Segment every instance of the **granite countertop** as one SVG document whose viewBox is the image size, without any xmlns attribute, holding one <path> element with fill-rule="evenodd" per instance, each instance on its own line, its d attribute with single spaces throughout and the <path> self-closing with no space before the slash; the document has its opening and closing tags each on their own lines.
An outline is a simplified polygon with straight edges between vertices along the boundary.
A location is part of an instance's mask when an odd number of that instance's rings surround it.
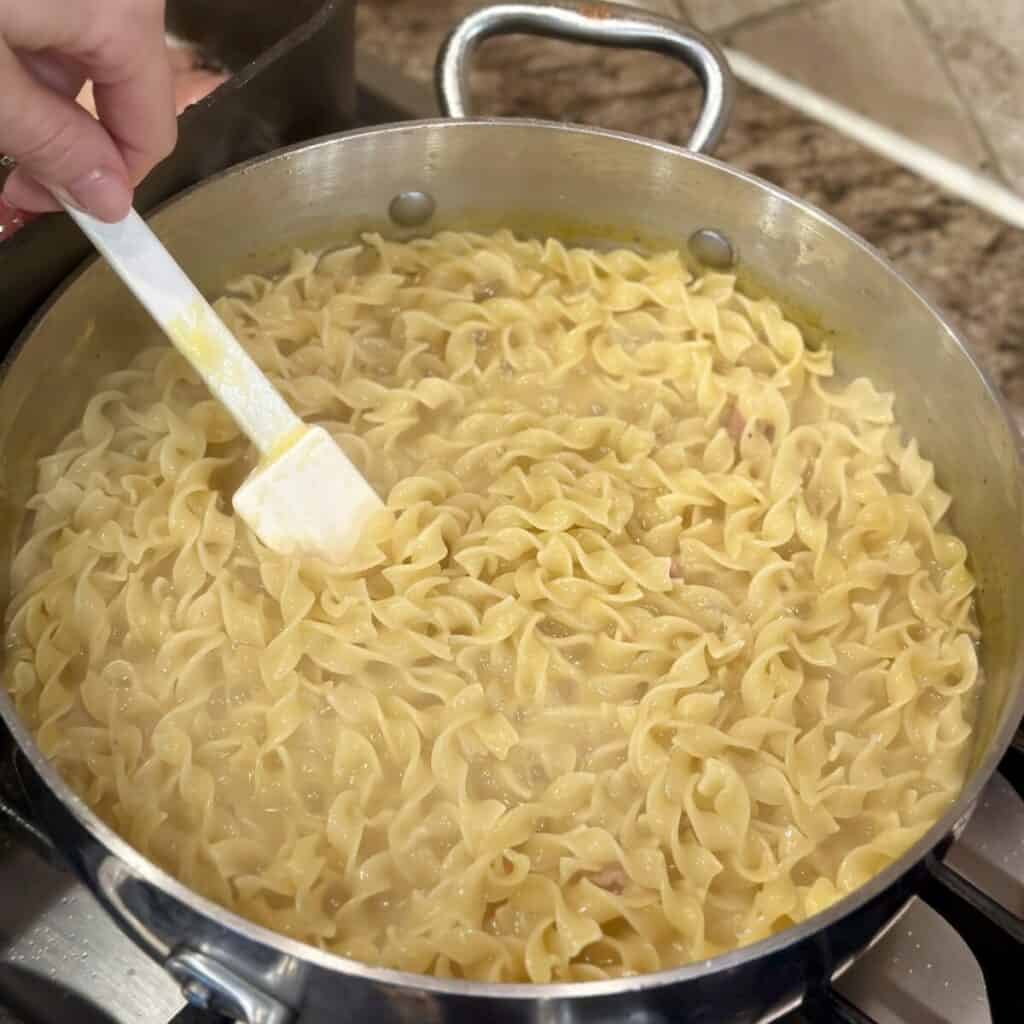
<svg viewBox="0 0 1024 1024">
<path fill-rule="evenodd" d="M 1009 400 L 1021 425 L 1024 421 L 1024 234 L 796 111 L 740 85 L 731 124 L 716 155 L 821 207 L 875 245 L 949 317 Z M 474 77 L 475 100 L 480 114 L 534 116 L 588 123 L 681 144 L 688 132 L 701 95 L 694 79 L 665 58 L 634 52 L 603 50 L 535 39 L 509 38 L 491 41 L 481 48 Z M 436 49 L 455 20 L 480 4 L 469 0 L 363 0 L 358 10 L 359 48 L 421 80 L 430 80 Z"/>
</svg>

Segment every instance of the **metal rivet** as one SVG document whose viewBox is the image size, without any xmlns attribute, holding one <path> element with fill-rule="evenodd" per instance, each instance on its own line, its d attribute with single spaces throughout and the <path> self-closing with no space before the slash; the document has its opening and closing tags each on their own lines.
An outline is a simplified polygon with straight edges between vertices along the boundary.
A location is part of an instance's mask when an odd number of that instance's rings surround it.
<svg viewBox="0 0 1024 1024">
<path fill-rule="evenodd" d="M 432 196 L 428 193 L 420 191 L 408 191 L 396 195 L 392 200 L 389 206 L 389 215 L 392 221 L 403 227 L 418 227 L 430 220 L 436 210 L 436 203 Z"/>
<path fill-rule="evenodd" d="M 704 228 L 696 231 L 689 237 L 688 246 L 691 254 L 701 263 L 716 270 L 727 270 L 733 267 L 737 260 L 736 253 L 730 240 L 721 232 L 714 229 Z"/>
<path fill-rule="evenodd" d="M 191 1006 L 201 1010 L 209 1010 L 212 1004 L 213 994 L 210 988 L 201 982 L 193 979 L 185 982 L 181 987 L 182 995 Z"/>
</svg>

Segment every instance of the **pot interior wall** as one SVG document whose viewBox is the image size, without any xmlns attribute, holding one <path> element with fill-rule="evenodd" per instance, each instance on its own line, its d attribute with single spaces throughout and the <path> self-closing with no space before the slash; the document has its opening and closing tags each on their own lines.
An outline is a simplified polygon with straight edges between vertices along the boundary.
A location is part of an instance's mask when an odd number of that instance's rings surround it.
<svg viewBox="0 0 1024 1024">
<path fill-rule="evenodd" d="M 922 301 L 885 266 L 821 216 L 716 164 L 682 157 L 675 150 L 592 132 L 525 123 L 448 122 L 389 128 L 321 141 L 228 173 L 171 204 L 152 221 L 165 242 L 207 294 L 215 295 L 238 273 L 271 271 L 283 265 L 291 247 L 339 244 L 367 229 L 402 236 L 386 215 L 393 196 L 405 190 L 427 190 L 436 201 L 435 217 L 421 232 L 447 226 L 491 228 L 501 225 L 571 241 L 678 247 L 699 227 L 723 229 L 739 252 L 741 277 L 778 298 L 833 346 L 843 375 L 869 374 L 880 387 L 896 392 L 898 418 L 936 465 L 939 483 L 955 495 L 955 526 L 970 548 L 977 578 L 986 676 L 975 753 L 975 769 L 991 767 L 985 754 L 995 733 L 1008 736 L 1024 660 L 1024 608 L 1016 581 L 1024 578 L 1024 538 L 1016 437 L 996 399 L 958 345 Z M 156 338 L 154 328 L 107 267 L 95 262 L 48 308 L 18 354 L 8 361 L 0 390 L 0 538 L 5 566 L 17 540 L 37 458 L 51 450 L 78 419 L 99 375 L 124 364 L 138 348 Z M 7 568 L 0 571 L 0 599 L 6 600 Z"/>
</svg>

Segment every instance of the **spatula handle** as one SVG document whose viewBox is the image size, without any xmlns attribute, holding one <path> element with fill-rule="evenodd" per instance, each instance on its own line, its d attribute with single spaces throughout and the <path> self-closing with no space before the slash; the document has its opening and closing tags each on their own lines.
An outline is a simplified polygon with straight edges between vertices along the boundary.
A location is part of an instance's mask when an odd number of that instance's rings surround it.
<svg viewBox="0 0 1024 1024">
<path fill-rule="evenodd" d="M 296 431 L 302 423 L 278 393 L 134 208 L 122 222 L 105 223 L 67 204 L 65 209 L 205 382 L 264 456 L 280 439 Z"/>
</svg>

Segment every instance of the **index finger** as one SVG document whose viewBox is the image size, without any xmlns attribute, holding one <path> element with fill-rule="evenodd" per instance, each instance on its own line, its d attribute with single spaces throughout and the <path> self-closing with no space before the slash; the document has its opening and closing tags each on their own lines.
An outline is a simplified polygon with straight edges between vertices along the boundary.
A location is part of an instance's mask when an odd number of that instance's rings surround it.
<svg viewBox="0 0 1024 1024">
<path fill-rule="evenodd" d="M 173 76 L 165 40 L 161 4 L 134 4 L 133 14 L 123 16 L 118 31 L 96 50 L 81 57 L 89 76 L 92 80 L 97 116 L 120 150 L 133 185 L 138 184 L 153 167 L 173 150 L 177 137 L 177 120 L 175 114 Z"/>
<path fill-rule="evenodd" d="M 35 2 L 0 5 L 0 33 L 14 50 L 33 54 L 42 51 L 73 58 L 93 83 L 98 118 L 122 155 L 133 184 L 138 182 L 154 165 L 172 151 L 177 132 L 170 62 L 164 40 L 164 0 L 39 0 Z"/>
</svg>

